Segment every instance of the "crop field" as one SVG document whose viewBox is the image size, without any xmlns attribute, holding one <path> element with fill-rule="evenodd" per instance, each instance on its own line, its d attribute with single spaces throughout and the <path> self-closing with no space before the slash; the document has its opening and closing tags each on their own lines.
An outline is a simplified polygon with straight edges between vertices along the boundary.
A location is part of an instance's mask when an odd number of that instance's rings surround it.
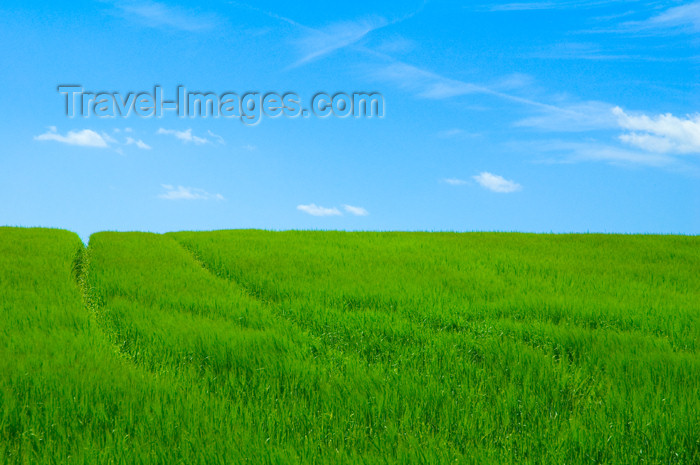
<svg viewBox="0 0 700 465">
<path fill-rule="evenodd" d="M 379 463 L 558 464 L 700 464 L 700 237 L 692 236 L 286 231 L 241 230 L 158 234 L 101 232 L 91 236 L 87 249 L 75 233 L 54 229 L 0 228 L 0 463 L 150 464 Z"/>
</svg>

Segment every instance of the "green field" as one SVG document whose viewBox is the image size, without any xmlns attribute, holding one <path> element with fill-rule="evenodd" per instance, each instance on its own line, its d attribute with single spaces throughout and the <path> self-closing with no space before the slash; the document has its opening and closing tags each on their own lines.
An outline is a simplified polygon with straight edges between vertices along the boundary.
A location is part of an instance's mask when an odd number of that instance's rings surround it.
<svg viewBox="0 0 700 465">
<path fill-rule="evenodd" d="M 305 232 L 225 231 L 158 234 L 105 232 L 92 235 L 87 249 L 75 233 L 52 229 L 0 228 L 0 463 L 171 464 L 280 463 L 669 464 L 700 464 L 700 236 L 546 235 L 503 233 Z"/>
</svg>

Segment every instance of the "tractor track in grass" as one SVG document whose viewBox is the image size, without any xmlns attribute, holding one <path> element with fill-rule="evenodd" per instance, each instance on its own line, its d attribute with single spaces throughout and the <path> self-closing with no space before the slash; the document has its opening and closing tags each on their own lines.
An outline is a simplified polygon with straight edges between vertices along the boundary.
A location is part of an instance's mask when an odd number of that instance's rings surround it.
<svg viewBox="0 0 700 465">
<path fill-rule="evenodd" d="M 274 315 L 297 328 L 302 333 L 312 337 L 318 342 L 324 345 L 330 345 L 323 338 L 327 331 L 317 325 L 305 323 L 300 319 L 292 317 L 292 311 L 284 311 L 283 303 L 275 299 L 267 299 L 262 296 L 260 292 L 256 292 L 243 282 L 223 276 L 211 267 L 204 261 L 199 256 L 196 251 L 188 247 L 179 241 L 173 239 L 208 273 L 245 293 L 249 298 L 258 302 L 268 308 Z M 403 322 L 410 325 L 418 333 L 422 326 L 409 318 L 406 314 L 401 314 L 398 318 Z M 330 344 L 331 349 L 343 349 L 342 338 L 336 338 L 337 344 Z M 387 312 L 373 308 L 368 310 L 379 315 L 387 315 Z M 370 361 L 359 353 L 355 353 L 356 357 L 361 360 Z M 419 341 L 413 338 L 409 337 L 411 343 L 418 343 Z M 339 312 L 338 308 L 333 311 Z M 439 336 L 439 332 L 434 333 Z M 348 353 L 344 349 L 343 353 Z"/>
</svg>

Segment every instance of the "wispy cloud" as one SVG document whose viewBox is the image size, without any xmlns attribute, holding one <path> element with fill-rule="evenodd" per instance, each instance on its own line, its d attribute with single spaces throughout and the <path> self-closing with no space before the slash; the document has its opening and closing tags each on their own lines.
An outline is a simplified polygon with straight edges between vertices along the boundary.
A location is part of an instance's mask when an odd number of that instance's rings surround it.
<svg viewBox="0 0 700 465">
<path fill-rule="evenodd" d="M 537 2 L 522 2 L 504 3 L 482 6 L 482 9 L 493 12 L 504 11 L 521 11 L 544 10 L 579 8 L 588 8 L 610 4 L 611 0 L 591 0 L 587 1 L 583 0 L 576 0 L 572 1 L 559 1 L 555 2 L 551 1 Z"/>
<path fill-rule="evenodd" d="M 369 33 L 378 29 L 397 24 L 418 14 L 425 4 L 417 10 L 397 19 L 389 21 L 382 18 L 375 18 L 335 23 L 321 29 L 317 29 L 305 26 L 291 19 L 251 7 L 248 8 L 291 25 L 303 32 L 304 36 L 297 42 L 302 56 L 292 67 L 301 65 L 317 59 L 348 46 L 355 45 L 357 50 L 366 54 L 387 61 L 386 65 L 372 68 L 370 72 L 377 79 L 391 82 L 399 87 L 416 93 L 418 97 L 433 99 L 445 99 L 472 94 L 486 94 L 503 99 L 552 111 L 567 111 L 552 105 L 498 90 L 508 83 L 511 89 L 516 80 L 518 86 L 523 85 L 524 75 L 511 76 L 506 80 L 493 86 L 488 86 L 452 79 L 412 65 L 396 60 L 388 54 L 392 48 L 382 49 L 380 44 L 375 48 L 360 43 Z"/>
<path fill-rule="evenodd" d="M 150 150 L 152 147 L 147 144 L 140 139 L 135 139 L 131 137 L 127 137 L 126 140 L 125 145 L 135 145 L 140 149 Z"/>
<path fill-rule="evenodd" d="M 695 1 L 686 4 L 669 8 L 661 13 L 642 21 L 630 21 L 622 24 L 623 29 L 635 31 L 656 31 L 670 33 L 696 33 L 700 32 L 700 2 Z"/>
<path fill-rule="evenodd" d="M 405 90 L 416 92 L 419 97 L 434 99 L 441 99 L 470 94 L 487 92 L 487 88 L 473 84 L 447 78 L 412 65 L 396 61 L 378 69 L 374 73 L 375 77 L 381 80 L 390 82 Z"/>
<path fill-rule="evenodd" d="M 452 79 L 412 65 L 391 59 L 389 64 L 373 70 L 372 75 L 377 79 L 391 83 L 407 91 L 415 93 L 417 97 L 430 99 L 441 100 L 465 95 L 476 94 L 490 95 L 501 99 L 553 112 L 567 113 L 571 110 L 497 90 L 493 87 Z"/>
<path fill-rule="evenodd" d="M 375 45 L 375 49 L 381 53 L 400 54 L 408 52 L 416 48 L 417 44 L 416 42 L 399 35 L 393 35 L 388 38 L 383 40 Z"/>
<path fill-rule="evenodd" d="M 631 131 L 620 135 L 620 141 L 650 152 L 678 154 L 700 153 L 700 114 L 679 118 L 669 113 L 651 116 L 645 114 L 631 115 L 619 107 L 614 107 L 613 113 L 617 118 L 621 128 Z"/>
<path fill-rule="evenodd" d="M 69 131 L 67 134 L 63 135 L 57 132 L 57 128 L 53 126 L 45 133 L 37 136 L 33 139 L 43 141 L 54 141 L 66 144 L 85 147 L 104 148 L 108 147 L 109 145 L 104 135 L 102 135 L 90 129 L 86 129 L 75 131 Z"/>
<path fill-rule="evenodd" d="M 540 10 L 554 9 L 557 8 L 557 2 L 521 2 L 519 3 L 509 3 L 484 7 L 489 11 L 517 11 Z"/>
<path fill-rule="evenodd" d="M 330 208 L 320 206 L 313 204 L 302 205 L 298 205 L 297 209 L 303 212 L 313 216 L 339 216 L 343 214 L 338 209 L 334 207 Z"/>
<path fill-rule="evenodd" d="M 462 129 L 458 128 L 453 128 L 445 130 L 437 132 L 437 137 L 443 139 L 462 139 L 478 137 L 481 135 L 477 133 L 470 133 Z"/>
<path fill-rule="evenodd" d="M 207 131 L 207 132 L 209 136 L 210 136 L 220 144 L 225 144 L 225 141 L 223 137 L 214 133 L 210 130 Z"/>
<path fill-rule="evenodd" d="M 592 144 L 581 143 L 571 145 L 570 161 L 598 161 L 607 162 L 612 164 L 635 165 L 643 165 L 655 167 L 662 167 L 671 165 L 675 161 L 672 157 L 635 151 L 603 144 Z"/>
<path fill-rule="evenodd" d="M 165 28 L 169 28 L 191 32 L 204 31 L 212 29 L 220 22 L 217 16 L 175 6 L 170 6 L 163 3 L 146 1 L 117 1 L 113 3 L 120 15 L 128 19 L 148 27 Z"/>
<path fill-rule="evenodd" d="M 499 193 L 510 193 L 518 191 L 522 189 L 521 185 L 513 181 L 505 179 L 501 176 L 487 172 L 483 172 L 473 177 L 473 179 L 483 187 L 491 191 Z"/>
<path fill-rule="evenodd" d="M 651 60 L 658 61 L 659 57 L 645 56 L 637 54 L 631 54 L 627 51 L 623 52 L 616 50 L 604 50 L 599 44 L 588 42 L 557 42 L 547 46 L 530 54 L 534 58 L 565 60 L 588 60 L 599 61 L 622 60 Z"/>
<path fill-rule="evenodd" d="M 224 200 L 224 197 L 220 194 L 212 194 L 202 189 L 189 187 L 168 185 L 163 183 L 161 186 L 166 191 L 158 195 L 159 198 L 167 200 Z"/>
<path fill-rule="evenodd" d="M 438 133 L 438 137 L 443 138 L 450 138 L 462 136 L 465 132 L 464 130 L 456 128 L 452 128 L 454 129 L 443 130 Z"/>
<path fill-rule="evenodd" d="M 612 129 L 618 127 L 617 119 L 612 112 L 614 106 L 605 102 L 587 101 L 588 102 L 569 103 L 555 109 L 544 108 L 538 110 L 534 115 L 516 122 L 514 126 L 534 128 L 554 132 L 579 132 L 606 129 Z"/>
<path fill-rule="evenodd" d="M 628 166 L 671 167 L 680 168 L 681 166 L 674 157 L 663 154 L 645 152 L 641 150 L 634 150 L 594 140 L 586 141 L 574 141 L 548 140 L 544 141 L 521 142 L 517 144 L 520 150 L 526 150 L 530 153 L 538 153 L 546 157 L 539 161 L 546 163 L 559 163 L 602 162 L 614 165 Z"/>
<path fill-rule="evenodd" d="M 664 53 L 659 53 L 655 48 L 634 47 L 627 41 L 619 41 L 612 45 L 608 43 L 605 47 L 590 42 L 560 42 L 549 45 L 528 55 L 534 58 L 562 60 L 614 61 L 636 61 L 666 63 L 675 62 L 698 61 L 698 56 L 693 54 L 675 55 Z M 610 32 L 608 31 L 595 31 L 599 32 Z"/>
<path fill-rule="evenodd" d="M 357 206 L 345 205 L 343 205 L 344 210 L 349 213 L 356 216 L 365 216 L 369 215 L 369 213 L 365 208 Z"/>
<path fill-rule="evenodd" d="M 156 134 L 163 135 L 171 135 L 180 140 L 184 143 L 193 143 L 196 145 L 201 145 L 205 144 L 210 143 L 209 139 L 193 135 L 191 128 L 186 130 L 181 131 L 169 129 L 159 128 Z"/>
<path fill-rule="evenodd" d="M 321 29 L 304 28 L 304 36 L 298 40 L 297 45 L 301 53 L 302 57 L 291 66 L 295 67 L 305 64 L 323 57 L 341 49 L 357 43 L 373 31 L 385 26 L 389 23 L 383 18 L 369 18 L 356 21 L 346 21 L 332 24 Z"/>
<path fill-rule="evenodd" d="M 441 181 L 445 183 L 454 186 L 465 185 L 469 183 L 465 180 L 456 178 L 446 178 Z"/>
<path fill-rule="evenodd" d="M 294 27 L 301 35 L 294 40 L 293 44 L 297 49 L 300 56 L 290 67 L 294 68 L 318 60 L 339 50 L 360 44 L 368 36 L 374 31 L 403 22 L 419 13 L 427 2 L 423 2 L 420 8 L 405 15 L 392 20 L 388 20 L 382 17 L 368 17 L 356 20 L 335 22 L 321 28 L 310 27 L 290 18 L 246 4 L 235 4 L 238 6 L 264 15 Z M 389 43 L 383 42 L 385 51 L 405 50 L 413 46 L 406 39 L 396 38 Z"/>
</svg>

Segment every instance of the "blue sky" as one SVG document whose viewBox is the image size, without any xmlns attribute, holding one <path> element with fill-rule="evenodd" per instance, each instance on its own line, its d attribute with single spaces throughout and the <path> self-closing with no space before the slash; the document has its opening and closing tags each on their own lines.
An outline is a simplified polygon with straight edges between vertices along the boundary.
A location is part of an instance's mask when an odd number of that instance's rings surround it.
<svg viewBox="0 0 700 465">
<path fill-rule="evenodd" d="M 305 2 L 303 6 L 286 2 L 146 2 L 142 1 L 24 2 L 5 0 L 0 7 L 0 103 L 3 113 L 0 131 L 0 224 L 74 229 L 84 238 L 99 230 L 167 230 L 236 228 L 386 230 L 494 230 L 547 232 L 700 233 L 700 2 L 657 1 L 463 2 Z M 171 95 L 180 83 L 192 91 L 298 93 L 304 102 L 317 92 L 381 92 L 385 100 L 384 118 L 264 118 L 254 127 L 229 118 L 178 118 L 172 113 L 160 118 L 67 118 L 58 84 L 80 84 L 87 90 L 127 93 L 151 90 L 156 83 Z"/>
</svg>

